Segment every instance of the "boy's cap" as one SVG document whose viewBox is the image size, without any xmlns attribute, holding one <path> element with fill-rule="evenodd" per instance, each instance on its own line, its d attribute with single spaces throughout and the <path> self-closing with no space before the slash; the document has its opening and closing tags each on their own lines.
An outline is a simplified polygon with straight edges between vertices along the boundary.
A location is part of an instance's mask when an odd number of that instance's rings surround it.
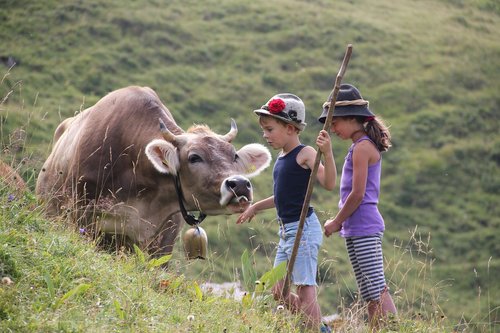
<svg viewBox="0 0 500 333">
<path fill-rule="evenodd" d="M 305 122 L 305 106 L 302 100 L 296 95 L 289 93 L 282 93 L 274 96 L 264 105 L 259 109 L 253 111 L 258 115 L 267 115 L 276 118 L 293 125 L 297 128 L 302 131 L 307 124 Z"/>
<path fill-rule="evenodd" d="M 369 102 L 363 99 L 358 89 L 354 86 L 350 84 L 341 84 L 338 95 L 336 100 L 335 107 L 333 113 L 333 117 L 350 116 L 357 116 L 374 117 L 375 115 L 368 109 Z M 323 103 L 323 111 L 321 115 L 318 119 L 319 122 L 323 123 L 326 121 L 328 110 L 330 106 L 328 102 Z"/>
</svg>

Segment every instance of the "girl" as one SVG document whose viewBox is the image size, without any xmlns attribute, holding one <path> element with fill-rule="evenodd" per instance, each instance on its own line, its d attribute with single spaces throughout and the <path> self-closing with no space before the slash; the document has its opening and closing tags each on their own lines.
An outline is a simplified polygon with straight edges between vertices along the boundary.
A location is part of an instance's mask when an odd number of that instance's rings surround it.
<svg viewBox="0 0 500 333">
<path fill-rule="evenodd" d="M 381 244 L 384 228 L 384 221 L 377 207 L 380 189 L 381 161 L 381 152 L 387 151 L 391 145 L 389 131 L 382 121 L 371 112 L 368 107 L 368 101 L 364 100 L 357 88 L 349 84 L 342 84 L 340 88 L 332 118 L 331 131 L 344 140 L 352 140 L 352 144 L 345 159 L 340 184 L 340 194 L 339 211 L 335 217 L 326 221 L 324 225 L 325 234 L 328 238 L 333 233 L 339 231 L 341 236 L 345 238 L 348 253 L 355 275 L 361 298 L 368 303 L 368 315 L 370 324 L 374 329 L 378 329 L 378 320 L 390 313 L 396 314 L 396 309 L 387 287 L 384 274 L 382 248 Z M 329 105 L 325 103 L 323 113 L 318 120 L 324 124 Z"/>
<path fill-rule="evenodd" d="M 316 157 L 316 150 L 312 147 L 301 144 L 299 137 L 300 132 L 305 128 L 305 107 L 301 99 L 294 95 L 286 93 L 277 95 L 272 98 L 260 109 L 253 111 L 258 115 L 264 138 L 271 147 L 281 150 L 274 166 L 273 175 L 273 195 L 253 204 L 239 216 L 237 223 L 240 224 L 251 220 L 259 211 L 276 207 L 278 218 L 280 239 L 274 263 L 275 267 L 282 262 L 289 260 L 295 240 L 301 212 L 310 176 Z M 304 222 L 303 232 L 291 278 L 293 284 L 297 286 L 296 293 L 289 293 L 282 298 L 283 279 L 273 287 L 273 294 L 276 300 L 283 301 L 292 312 L 301 312 L 304 316 L 308 327 L 318 329 L 321 323 L 321 313 L 317 299 L 316 286 L 317 261 L 318 251 L 322 241 L 322 234 L 321 225 L 314 211 L 313 207 L 309 207 L 307 217 Z M 320 163 L 317 174 L 317 180 L 325 189 L 333 190 L 336 180 L 336 170 L 331 146 L 330 137 L 326 131 L 321 131 L 317 138 L 316 143 L 324 156 L 324 165 Z M 327 326 L 322 326 L 321 330 L 327 330 Z"/>
</svg>

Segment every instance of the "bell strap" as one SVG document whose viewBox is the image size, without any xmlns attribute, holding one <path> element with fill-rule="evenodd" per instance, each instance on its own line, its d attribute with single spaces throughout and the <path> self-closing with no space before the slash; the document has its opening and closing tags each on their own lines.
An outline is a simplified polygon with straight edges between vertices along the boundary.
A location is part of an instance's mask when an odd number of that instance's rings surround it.
<svg viewBox="0 0 500 333">
<path fill-rule="evenodd" d="M 200 211 L 198 218 L 197 218 L 193 215 L 187 212 L 183 202 L 183 195 L 180 181 L 180 177 L 176 176 L 174 176 L 174 182 L 176 191 L 178 198 L 180 209 L 183 217 L 185 221 L 188 225 L 193 226 L 200 224 L 206 217 L 207 215 Z"/>
</svg>

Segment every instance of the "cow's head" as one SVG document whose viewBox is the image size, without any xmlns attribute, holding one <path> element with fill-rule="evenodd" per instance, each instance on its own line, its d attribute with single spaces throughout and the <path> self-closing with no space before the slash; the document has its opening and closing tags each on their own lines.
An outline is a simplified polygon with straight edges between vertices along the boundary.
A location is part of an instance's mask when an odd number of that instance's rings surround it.
<svg viewBox="0 0 500 333">
<path fill-rule="evenodd" d="M 161 173 L 179 177 L 187 210 L 199 210 L 211 215 L 236 213 L 245 210 L 253 199 L 253 191 L 251 183 L 248 178 L 257 175 L 270 164 L 271 158 L 270 152 L 266 147 L 255 143 L 246 145 L 237 151 L 231 143 L 237 133 L 236 122 L 232 120 L 230 131 L 224 135 L 219 135 L 211 131 L 207 126 L 201 125 L 192 126 L 186 133 L 175 135 L 168 130 L 160 120 L 163 139 L 155 139 L 146 146 L 146 155 L 157 170 Z"/>
</svg>

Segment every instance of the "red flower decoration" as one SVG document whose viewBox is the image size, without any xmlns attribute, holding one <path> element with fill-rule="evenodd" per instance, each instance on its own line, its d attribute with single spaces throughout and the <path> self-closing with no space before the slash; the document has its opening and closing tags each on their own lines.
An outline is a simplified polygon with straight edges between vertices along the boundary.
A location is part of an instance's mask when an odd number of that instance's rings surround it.
<svg viewBox="0 0 500 333">
<path fill-rule="evenodd" d="M 285 102 L 282 99 L 276 98 L 269 101 L 268 106 L 269 112 L 274 114 L 279 113 L 284 110 L 286 106 Z"/>
</svg>

